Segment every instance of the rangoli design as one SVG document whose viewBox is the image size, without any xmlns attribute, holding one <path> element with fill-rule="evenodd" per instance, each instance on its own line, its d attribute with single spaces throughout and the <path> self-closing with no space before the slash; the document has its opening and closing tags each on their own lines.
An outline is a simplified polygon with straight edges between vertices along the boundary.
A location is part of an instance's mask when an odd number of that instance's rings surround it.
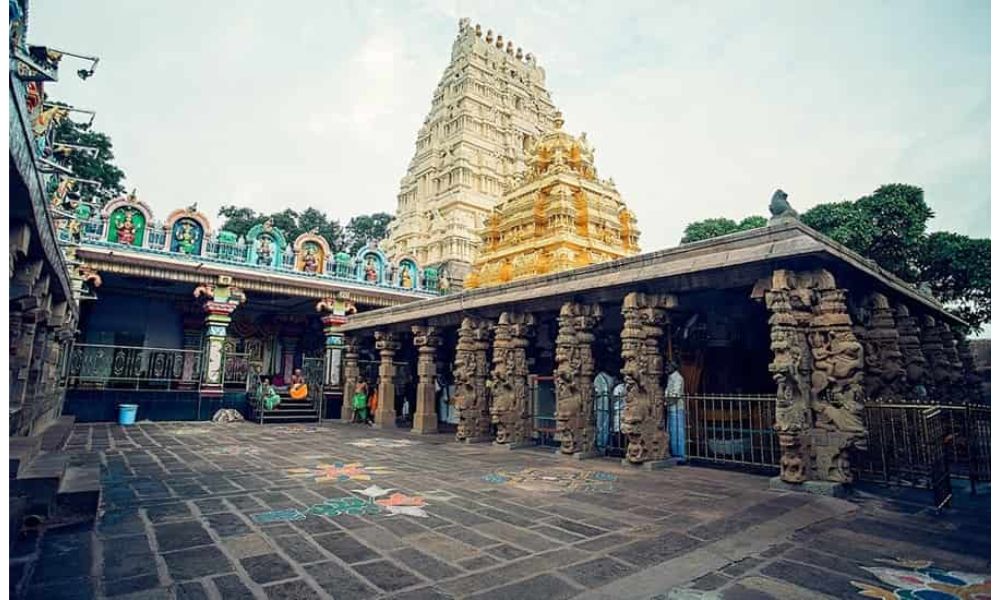
<svg viewBox="0 0 1000 600">
<path fill-rule="evenodd" d="M 222 446 L 207 448 L 200 451 L 202 454 L 212 456 L 256 456 L 261 452 L 257 447 L 249 446 L 240 446 Z"/>
<path fill-rule="evenodd" d="M 482 480 L 492 484 L 504 484 L 530 491 L 554 493 L 571 492 L 587 492 L 608 493 L 613 492 L 613 483 L 618 478 L 613 474 L 601 471 L 589 471 L 569 469 L 549 469 L 529 468 L 518 471 L 497 470 L 484 476 Z"/>
<path fill-rule="evenodd" d="M 298 521 L 306 519 L 307 515 L 296 509 L 282 509 L 251 515 L 251 519 L 255 522 L 261 524 L 292 521 Z"/>
<path fill-rule="evenodd" d="M 884 560 L 885 566 L 861 567 L 883 583 L 884 587 L 854 581 L 850 582 L 858 589 L 861 596 L 883 600 L 985 600 L 990 598 L 991 583 L 988 576 L 955 571 L 947 571 L 933 566 L 932 561 Z"/>
<path fill-rule="evenodd" d="M 372 466 L 367 466 L 361 463 L 346 463 L 336 462 L 332 464 L 319 464 L 314 468 L 295 468 L 285 471 L 290 477 L 301 478 L 312 478 L 317 482 L 371 481 L 373 474 L 382 474 L 389 471 L 386 467 Z"/>
<path fill-rule="evenodd" d="M 261 524 L 304 520 L 310 515 L 333 517 L 344 515 L 357 516 L 373 516 L 383 514 L 390 516 L 402 515 L 425 518 L 430 516 L 422 509 L 428 505 L 422 496 L 411 496 L 397 492 L 389 495 L 390 490 L 374 485 L 362 490 L 352 490 L 368 497 L 368 500 L 355 496 L 348 496 L 328 499 L 321 503 L 312 505 L 307 511 L 303 512 L 298 509 L 287 509 L 270 511 L 250 516 L 254 521 Z"/>
</svg>

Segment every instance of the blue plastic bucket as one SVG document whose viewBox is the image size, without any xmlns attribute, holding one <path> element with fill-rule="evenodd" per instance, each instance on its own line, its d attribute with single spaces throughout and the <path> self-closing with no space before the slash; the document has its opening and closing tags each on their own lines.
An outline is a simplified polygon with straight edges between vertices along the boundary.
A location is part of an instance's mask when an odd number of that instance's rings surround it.
<svg viewBox="0 0 1000 600">
<path fill-rule="evenodd" d="M 119 424 L 124 426 L 134 424 L 136 420 L 138 405 L 134 404 L 119 404 Z"/>
</svg>

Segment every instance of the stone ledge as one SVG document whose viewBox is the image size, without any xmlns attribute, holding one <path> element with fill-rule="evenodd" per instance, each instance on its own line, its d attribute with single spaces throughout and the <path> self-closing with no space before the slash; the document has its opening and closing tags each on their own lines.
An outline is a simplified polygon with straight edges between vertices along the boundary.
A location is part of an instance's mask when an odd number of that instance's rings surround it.
<svg viewBox="0 0 1000 600">
<path fill-rule="evenodd" d="M 851 495 L 852 491 L 848 484 L 828 481 L 807 481 L 801 484 L 788 483 L 776 476 L 769 479 L 769 489 L 776 490 L 815 494 L 813 495 L 828 496 L 838 498 L 846 498 Z"/>
</svg>

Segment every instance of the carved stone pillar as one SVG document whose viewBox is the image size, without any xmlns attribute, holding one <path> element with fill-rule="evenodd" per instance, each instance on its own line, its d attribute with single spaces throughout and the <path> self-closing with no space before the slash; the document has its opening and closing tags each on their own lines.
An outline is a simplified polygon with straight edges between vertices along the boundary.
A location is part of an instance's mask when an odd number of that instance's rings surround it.
<svg viewBox="0 0 1000 600">
<path fill-rule="evenodd" d="M 900 348 L 900 335 L 887 299 L 883 294 L 873 293 L 867 300 L 867 309 L 864 313 L 865 318 L 861 328 L 865 367 L 864 389 L 867 397 L 874 399 L 902 397 L 905 390 L 905 378 L 902 352 Z"/>
<path fill-rule="evenodd" d="M 418 350 L 418 362 L 417 366 L 418 380 L 416 391 L 416 403 L 412 431 L 416 433 L 438 433 L 438 416 L 436 412 L 435 391 L 436 365 L 436 352 L 441 343 L 441 339 L 435 326 L 412 326 L 413 340 Z"/>
<path fill-rule="evenodd" d="M 231 278 L 227 276 L 220 276 L 216 284 L 204 284 L 197 287 L 194 292 L 195 299 L 204 297 L 203 309 L 205 313 L 205 343 L 203 355 L 203 372 L 201 392 L 204 395 L 221 395 L 223 391 L 224 377 L 224 349 L 228 327 L 231 322 L 231 316 L 235 309 L 247 299 L 241 290 L 231 285 Z"/>
<path fill-rule="evenodd" d="M 593 386 L 594 364 L 592 345 L 595 336 L 593 330 L 602 316 L 599 305 L 586 305 L 567 301 L 562 307 L 559 316 L 559 329 L 556 341 L 555 366 L 556 418 L 561 453 L 581 457 L 592 456 L 595 449 L 595 424 L 593 400 Z"/>
<path fill-rule="evenodd" d="M 759 282 L 754 291 L 754 297 L 764 297 L 770 312 L 772 362 L 769 368 L 777 384 L 776 429 L 782 451 L 780 480 L 796 484 L 815 480 L 839 483 L 851 482 L 849 455 L 850 449 L 862 446 L 866 433 L 861 419 L 864 369 L 864 351 L 855 334 L 846 303 L 846 290 L 837 288 L 833 275 L 824 270 L 801 272 L 776 270 L 770 279 Z M 888 306 L 879 306 L 879 318 L 884 320 Z"/>
<path fill-rule="evenodd" d="M 956 337 L 956 346 L 960 361 L 962 364 L 962 399 L 967 402 L 974 403 L 978 403 L 984 400 L 982 388 L 982 381 L 977 372 L 973 355 L 970 344 L 964 334 L 958 334 Z"/>
<path fill-rule="evenodd" d="M 325 298 L 316 304 L 316 309 L 321 315 L 325 339 L 323 384 L 324 388 L 324 407 L 329 399 L 335 402 L 336 394 L 340 393 L 342 407 L 341 420 L 351 420 L 353 407 L 350 403 L 350 398 L 353 394 L 355 384 L 341 386 L 342 373 L 341 369 L 344 344 L 344 336 L 338 333 L 338 328 L 347 322 L 347 315 L 356 313 L 356 307 L 348 298 L 345 293 L 340 293 L 335 297 Z M 357 368 L 357 357 L 355 352 L 354 364 Z"/>
<path fill-rule="evenodd" d="M 773 359 L 768 368 L 777 385 L 776 414 L 775 428 L 782 453 L 780 463 L 780 479 L 788 483 L 802 483 L 808 480 L 814 471 L 810 447 L 812 425 L 811 404 L 811 389 L 812 355 L 808 344 L 807 328 L 812 317 L 810 297 L 804 304 L 801 297 L 796 297 L 796 304 L 793 309 L 790 275 L 787 271 L 780 270 L 774 272 L 772 286 L 764 295 L 766 305 L 771 314 L 769 321 Z"/>
<path fill-rule="evenodd" d="M 846 305 L 846 290 L 837 288 L 833 276 L 821 270 L 815 280 L 818 301 L 809 334 L 813 360 L 812 382 L 814 425 L 812 448 L 815 455 L 816 476 L 822 480 L 849 484 L 854 479 L 850 469 L 849 454 L 851 449 L 862 446 L 866 437 L 866 431 L 862 421 L 864 362 L 863 348 L 855 336 Z"/>
<path fill-rule="evenodd" d="M 517 446 L 530 443 L 532 431 L 531 409 L 527 377 L 528 371 L 526 350 L 534 333 L 535 319 L 530 313 L 502 312 L 494 329 L 493 376 L 493 404 L 490 409 L 492 421 L 498 426 L 495 444 Z"/>
<path fill-rule="evenodd" d="M 400 346 L 395 333 L 387 331 L 375 331 L 376 348 L 380 353 L 378 392 L 378 399 L 374 419 L 374 427 L 389 428 L 396 426 L 395 395 L 395 366 L 392 360 Z"/>
<path fill-rule="evenodd" d="M 465 317 L 460 325 L 454 363 L 455 393 L 455 405 L 459 413 L 459 422 L 456 435 L 456 440 L 468 443 L 490 441 L 490 409 L 487 396 L 486 379 L 488 373 L 489 323 L 483 320 L 471 317 Z"/>
<path fill-rule="evenodd" d="M 634 292 L 625 296 L 622 306 L 624 323 L 621 335 L 623 364 L 622 374 L 626 387 L 626 401 L 622 419 L 621 430 L 628 438 L 626 461 L 632 464 L 663 461 L 667 457 L 669 449 L 669 438 L 665 429 L 663 387 L 664 357 L 660 347 L 664 326 L 669 322 L 667 310 L 676 306 L 676 298 L 670 295 L 648 294 Z"/>
<path fill-rule="evenodd" d="M 916 392 L 917 386 L 921 386 L 925 392 L 928 383 L 927 362 L 922 349 L 920 339 L 920 329 L 915 318 L 911 315 L 906 305 L 898 304 L 895 309 L 895 318 L 899 335 L 899 346 L 903 357 L 906 379 L 906 384 L 903 394 L 912 398 L 918 398 L 922 395 Z"/>
<path fill-rule="evenodd" d="M 343 362 L 344 390 L 343 395 L 341 413 L 341 420 L 347 422 L 352 421 L 354 409 L 352 402 L 356 385 L 360 377 L 360 372 L 358 360 L 359 354 L 358 339 L 353 336 L 346 336 L 342 339 L 344 343 Z"/>
<path fill-rule="evenodd" d="M 920 335 L 921 349 L 927 361 L 929 376 L 928 392 L 933 399 L 937 401 L 943 400 L 949 380 L 949 373 L 951 366 L 945 354 L 940 335 L 940 330 L 936 321 L 932 316 L 925 315 L 920 325 Z"/>
<path fill-rule="evenodd" d="M 963 367 L 956 344 L 956 338 L 954 333 L 948 324 L 942 322 L 938 325 L 939 329 L 939 337 L 941 341 L 945 358 L 948 364 L 947 377 L 947 384 L 946 399 L 953 401 L 960 401 L 963 396 Z"/>
</svg>

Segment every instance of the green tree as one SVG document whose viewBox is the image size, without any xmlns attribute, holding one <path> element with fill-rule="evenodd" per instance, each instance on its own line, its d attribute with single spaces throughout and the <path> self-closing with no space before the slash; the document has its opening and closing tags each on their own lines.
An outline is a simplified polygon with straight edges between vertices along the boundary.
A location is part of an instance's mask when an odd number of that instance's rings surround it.
<svg viewBox="0 0 1000 600">
<path fill-rule="evenodd" d="M 954 312 L 969 324 L 972 330 L 979 331 L 990 319 L 991 284 L 990 271 L 991 243 L 989 239 L 975 239 L 949 232 L 934 232 L 928 236 L 921 246 L 918 264 L 919 280 L 927 284 L 935 296 L 953 308 Z"/>
<path fill-rule="evenodd" d="M 335 252 L 339 251 L 345 247 L 344 230 L 341 226 L 338 220 L 329 220 L 325 214 L 314 208 L 310 207 L 301 213 L 298 220 L 298 230 L 296 235 L 314 230 L 330 244 L 331 249 Z"/>
<path fill-rule="evenodd" d="M 766 226 L 767 220 L 760 216 L 749 216 L 738 222 L 725 218 L 713 218 L 695 222 L 690 224 L 685 228 L 681 243 L 690 243 L 733 233 Z"/>
<path fill-rule="evenodd" d="M 245 207 L 238 207 L 231 205 L 225 205 L 219 211 L 219 216 L 226 218 L 221 227 L 221 229 L 232 232 L 239 237 L 244 237 L 253 225 L 264 220 L 263 216 L 259 215 L 252 209 Z"/>
<path fill-rule="evenodd" d="M 73 171 L 75 177 L 99 182 L 100 185 L 82 183 L 77 185 L 75 189 L 85 199 L 95 198 L 98 202 L 102 203 L 125 194 L 125 187 L 121 184 L 126 174 L 114 164 L 114 158 L 112 141 L 108 135 L 94 130 L 89 125 L 77 123 L 68 118 L 64 118 L 56 124 L 54 155 L 56 160 Z M 59 144 L 69 144 L 95 148 L 97 152 L 63 146 Z"/>
<path fill-rule="evenodd" d="M 351 218 L 345 229 L 345 234 L 348 252 L 353 254 L 370 242 L 376 242 L 386 237 L 388 225 L 394 217 L 388 213 L 380 212 L 367 215 L 361 215 Z"/>
</svg>

